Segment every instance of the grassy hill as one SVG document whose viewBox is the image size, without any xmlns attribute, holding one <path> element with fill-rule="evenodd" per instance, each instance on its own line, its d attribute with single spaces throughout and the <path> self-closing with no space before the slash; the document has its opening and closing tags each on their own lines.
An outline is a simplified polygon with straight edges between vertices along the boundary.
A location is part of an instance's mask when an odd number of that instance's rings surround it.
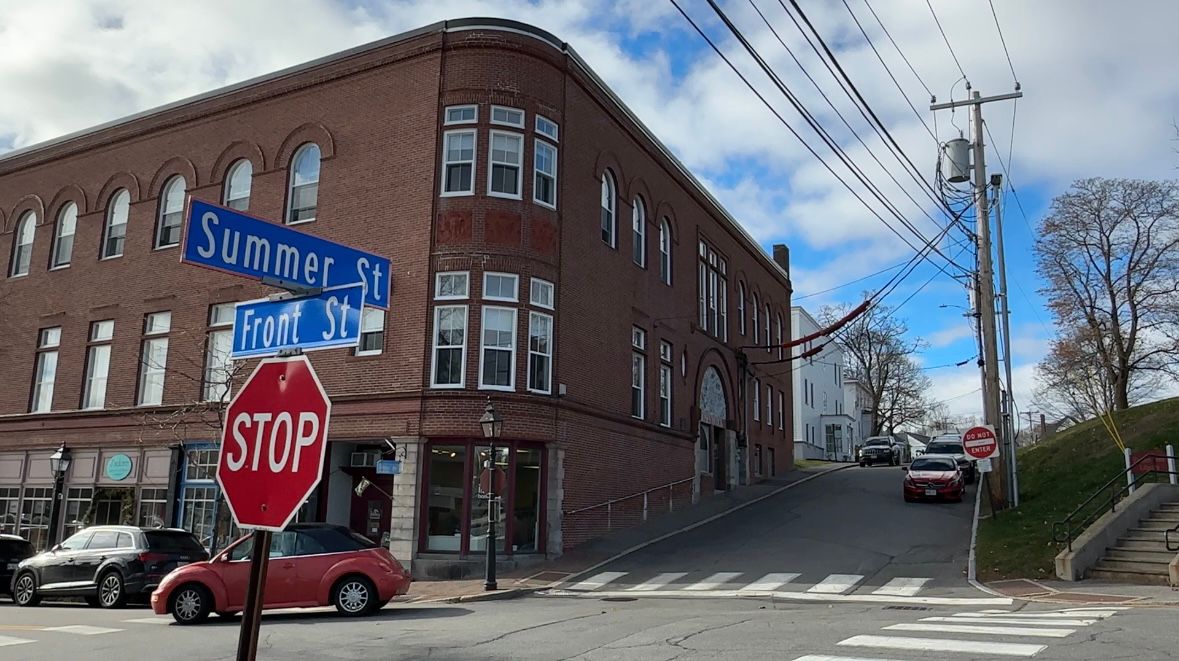
<svg viewBox="0 0 1179 661">
<path fill-rule="evenodd" d="M 980 580 L 994 580 L 1006 578 L 1049 578 L 1054 576 L 1054 558 L 1063 546 L 1052 542 L 1052 524 L 1064 518 L 1095 491 L 1124 468 L 1124 457 L 1100 420 L 1094 419 L 1068 429 L 1037 445 L 1019 451 L 1018 461 L 1021 502 L 1019 510 L 1000 512 L 998 516 L 980 522 L 977 551 L 977 569 Z M 1169 442 L 1179 447 L 1179 397 L 1130 408 L 1113 416 L 1126 447 L 1136 451 L 1163 447 Z"/>
</svg>

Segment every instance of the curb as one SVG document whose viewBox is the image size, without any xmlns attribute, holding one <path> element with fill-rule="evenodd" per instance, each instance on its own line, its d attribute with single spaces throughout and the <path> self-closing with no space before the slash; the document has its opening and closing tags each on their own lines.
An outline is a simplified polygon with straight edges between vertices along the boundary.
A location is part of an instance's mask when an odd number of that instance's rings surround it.
<svg viewBox="0 0 1179 661">
<path fill-rule="evenodd" d="M 637 544 L 549 586 L 553 588 L 573 582 L 605 565 L 645 548 L 680 534 L 697 528 L 712 522 L 739 510 L 777 495 L 796 486 L 825 475 L 856 466 L 856 463 L 838 466 L 819 472 L 778 488 L 771 492 L 737 505 L 697 522 L 647 541 Z"/>
<path fill-rule="evenodd" d="M 976 549 L 981 499 L 984 483 L 980 478 L 977 483 L 975 502 L 968 561 L 967 581 L 976 589 L 987 594 L 1014 599 L 1018 598 L 996 591 L 977 580 Z"/>
<path fill-rule="evenodd" d="M 529 595 L 543 589 L 548 589 L 549 585 L 541 587 L 515 588 L 450 597 L 444 597 L 433 599 L 423 600 L 416 603 L 467 603 L 489 601 L 509 600 Z"/>
</svg>

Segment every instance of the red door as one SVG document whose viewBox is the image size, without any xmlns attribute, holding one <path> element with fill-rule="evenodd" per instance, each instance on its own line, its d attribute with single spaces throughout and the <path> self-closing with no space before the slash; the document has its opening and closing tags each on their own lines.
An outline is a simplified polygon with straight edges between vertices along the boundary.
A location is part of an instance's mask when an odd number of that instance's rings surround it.
<svg viewBox="0 0 1179 661">
<path fill-rule="evenodd" d="M 268 608 L 292 605 L 300 601 L 297 589 L 297 568 L 294 555 L 294 532 L 273 533 L 264 596 L 264 607 Z M 231 548 L 228 562 L 214 564 L 223 578 L 227 594 L 227 603 L 224 610 L 240 610 L 244 608 L 250 573 L 252 538 Z"/>
</svg>

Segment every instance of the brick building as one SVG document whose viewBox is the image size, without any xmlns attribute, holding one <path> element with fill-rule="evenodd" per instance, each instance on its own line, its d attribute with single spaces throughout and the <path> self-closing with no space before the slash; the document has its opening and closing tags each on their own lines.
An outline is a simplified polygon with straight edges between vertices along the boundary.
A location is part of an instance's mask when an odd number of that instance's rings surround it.
<svg viewBox="0 0 1179 661">
<path fill-rule="evenodd" d="M 791 337 L 788 252 L 777 245 L 772 260 L 565 43 L 532 26 L 501 20 L 469 19 L 443 22 L 0 156 L 0 372 L 0 527 L 44 541 L 53 484 L 47 457 L 64 442 L 75 457 L 64 484 L 63 528 L 114 521 L 185 526 L 222 545 L 232 533 L 213 478 L 220 410 L 253 363 L 226 360 L 235 303 L 274 291 L 252 281 L 179 263 L 186 194 L 391 258 L 391 310 L 365 309 L 361 347 L 315 352 L 311 358 L 334 404 L 326 477 L 299 517 L 343 523 L 387 543 L 419 573 L 450 571 L 485 548 L 487 500 L 479 498 L 479 473 L 489 456 L 477 423 L 489 394 L 506 422 L 497 461 L 506 482 L 499 532 L 503 552 L 519 560 L 552 555 L 612 528 L 791 468 L 792 395 L 788 369 L 755 365 L 779 355 L 763 346 Z M 376 458 L 403 458 L 402 475 L 376 476 Z M 364 477 L 377 486 L 357 496 L 353 487 Z"/>
</svg>

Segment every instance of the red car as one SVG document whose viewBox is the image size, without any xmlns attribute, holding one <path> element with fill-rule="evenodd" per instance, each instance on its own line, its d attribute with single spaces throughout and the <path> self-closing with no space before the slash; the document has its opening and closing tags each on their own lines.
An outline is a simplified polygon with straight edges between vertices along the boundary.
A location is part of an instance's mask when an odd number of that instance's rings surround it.
<svg viewBox="0 0 1179 661">
<path fill-rule="evenodd" d="M 927 456 L 917 457 L 908 468 L 903 483 L 904 498 L 906 502 L 924 499 L 938 499 L 959 502 L 963 499 L 965 488 L 965 479 L 953 457 Z"/>
<path fill-rule="evenodd" d="M 333 605 L 344 615 L 362 615 L 377 611 L 395 596 L 406 594 L 412 579 L 410 573 L 385 549 L 341 526 L 305 523 L 295 524 L 272 536 L 264 597 L 264 608 L 311 607 Z M 150 597 L 153 611 L 158 614 L 171 613 L 179 624 L 194 624 L 205 620 L 212 611 L 227 617 L 243 610 L 250 570 L 250 561 L 253 539 L 251 535 L 241 538 L 211 560 L 186 565 L 168 574 Z"/>
</svg>

